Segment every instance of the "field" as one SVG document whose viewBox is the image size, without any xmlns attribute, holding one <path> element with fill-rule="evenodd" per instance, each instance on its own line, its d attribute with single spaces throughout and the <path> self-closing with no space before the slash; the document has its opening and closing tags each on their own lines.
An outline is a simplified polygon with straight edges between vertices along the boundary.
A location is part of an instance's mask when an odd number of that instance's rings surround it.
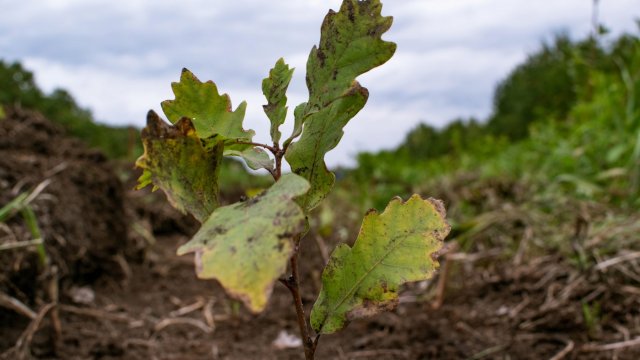
<svg viewBox="0 0 640 360">
<path fill-rule="evenodd" d="M 256 317 L 246 312 L 239 303 L 229 299 L 214 282 L 196 279 L 190 257 L 177 257 L 174 250 L 198 228 L 196 222 L 172 209 L 160 194 L 133 192 L 131 164 L 109 162 L 95 151 L 87 150 L 75 140 L 64 137 L 61 130 L 36 113 L 10 110 L 2 125 L 3 202 L 17 186 L 32 188 L 45 178 L 51 182 L 32 202 L 43 233 L 52 241 L 46 246 L 52 265 L 41 275 L 32 267 L 38 265 L 35 252 L 3 252 L 4 281 L 37 312 L 38 327 L 30 327 L 28 317 L 3 308 L 1 346 L 8 360 L 30 351 L 36 358 L 281 359 L 300 359 L 299 348 L 277 350 L 272 344 L 281 330 L 296 335 L 295 318 L 286 289 L 278 286 L 265 314 Z M 589 359 L 611 358 L 634 359 L 639 355 L 633 336 L 637 333 L 639 288 L 632 285 L 637 275 L 634 261 L 636 252 L 625 252 L 637 240 L 638 217 L 593 202 L 567 201 L 561 208 L 547 209 L 536 201 L 525 184 L 460 176 L 432 188 L 426 195 L 445 198 L 450 214 L 456 215 L 460 203 L 477 207 L 476 223 L 457 237 L 459 246 L 450 241 L 449 252 L 443 256 L 445 269 L 435 281 L 413 284 L 404 290 L 397 310 L 351 324 L 347 333 L 325 337 L 317 357 L 353 359 L 366 358 L 410 359 L 425 358 L 503 358 L 534 359 L 558 357 Z M 314 230 L 302 262 L 307 307 L 318 290 L 318 269 L 325 253 L 343 238 L 350 239 L 357 230 L 358 210 L 342 196 L 347 190 L 339 188 L 329 207 L 318 212 L 326 218 L 328 210 L 340 213 L 329 229 L 318 219 Z M 16 217 L 7 223 L 6 235 L 26 236 L 23 219 Z M 55 308 L 46 308 L 51 299 L 50 283 L 60 279 Z M 609 254 L 596 254 L 596 250 L 613 240 L 618 247 Z M 594 256 L 600 263 L 588 264 Z"/>
</svg>

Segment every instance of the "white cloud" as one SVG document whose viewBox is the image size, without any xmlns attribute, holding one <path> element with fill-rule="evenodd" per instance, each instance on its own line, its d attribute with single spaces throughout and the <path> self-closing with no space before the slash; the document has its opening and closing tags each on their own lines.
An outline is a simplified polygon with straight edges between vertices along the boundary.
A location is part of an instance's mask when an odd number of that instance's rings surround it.
<svg viewBox="0 0 640 360">
<path fill-rule="evenodd" d="M 116 125 L 125 125 L 132 124 L 140 126 L 144 124 L 146 112 L 152 108 L 159 110 L 160 101 L 171 98 L 170 82 L 176 80 L 172 73 L 151 78 L 143 77 L 137 77 L 103 68 L 87 65 L 76 66 L 40 58 L 23 58 L 23 65 L 36 73 L 38 85 L 46 91 L 49 92 L 58 87 L 70 89 L 75 99 L 83 106 L 88 106 L 99 120 Z"/>
<path fill-rule="evenodd" d="M 257 140 L 267 141 L 268 123 L 262 112 L 261 81 L 278 57 L 283 56 L 296 70 L 289 97 L 291 108 L 306 97 L 304 75 L 306 58 L 312 45 L 318 42 L 318 30 L 327 8 L 339 9 L 340 0 L 273 1 L 241 0 L 214 3 L 204 0 L 133 0 L 122 2 L 103 0 L 0 0 L 0 53 L 8 60 L 20 60 L 36 73 L 37 81 L 47 90 L 59 87 L 68 88 L 81 105 L 91 108 L 98 119 L 107 123 L 143 125 L 148 108 L 159 110 L 161 100 L 172 98 L 170 82 L 177 81 L 182 67 L 190 68 L 201 80 L 214 79 L 221 90 L 229 93 L 235 106 L 242 100 L 248 100 L 247 126 L 263 134 Z M 419 120 L 441 125 L 458 116 L 486 117 L 491 110 L 491 95 L 496 82 L 543 41 L 562 29 L 578 37 L 587 34 L 591 25 L 591 2 L 583 0 L 543 0 L 531 2 L 503 0 L 403 0 L 385 2 L 382 14 L 394 16 L 394 26 L 384 38 L 398 43 L 398 52 L 389 63 L 359 78 L 371 93 L 368 105 L 347 127 L 341 145 L 327 156 L 330 165 L 347 163 L 357 151 L 396 146 Z M 637 0 L 601 1 L 601 19 L 616 32 L 635 29 L 633 18 L 640 16 Z"/>
</svg>

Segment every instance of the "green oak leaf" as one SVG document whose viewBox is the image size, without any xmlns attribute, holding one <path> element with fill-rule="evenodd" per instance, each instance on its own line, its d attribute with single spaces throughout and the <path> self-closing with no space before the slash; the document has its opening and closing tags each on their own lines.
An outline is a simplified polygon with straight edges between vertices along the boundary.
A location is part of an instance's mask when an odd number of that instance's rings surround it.
<svg viewBox="0 0 640 360">
<path fill-rule="evenodd" d="M 269 169 L 273 169 L 273 161 L 268 161 L 268 154 L 261 149 L 253 149 L 252 145 L 237 143 L 241 142 L 251 142 L 255 132 L 251 130 L 244 130 L 242 125 L 246 110 L 246 102 L 242 102 L 233 112 L 231 101 L 227 94 L 220 95 L 216 84 L 211 81 L 202 82 L 192 73 L 184 68 L 179 82 L 172 83 L 172 88 L 176 99 L 163 101 L 161 105 L 164 113 L 173 124 L 184 116 L 191 119 L 198 135 L 202 139 L 207 147 L 216 145 L 220 140 L 224 141 L 224 156 L 238 156 L 243 158 L 251 168 L 258 169 L 263 167 Z"/>
<path fill-rule="evenodd" d="M 383 64 L 391 58 L 397 48 L 395 43 L 382 40 L 381 36 L 391 27 L 393 18 L 381 16 L 382 5 L 379 0 L 344 0 L 339 12 L 329 11 L 322 24 L 320 44 L 312 49 L 307 62 L 307 83 L 310 94 L 308 108 L 320 108 L 340 97 L 352 86 L 356 77 L 374 68 Z"/>
<path fill-rule="evenodd" d="M 204 139 L 216 136 L 221 136 L 226 140 L 234 141 L 239 139 L 245 141 L 251 141 L 254 135 L 254 130 L 243 130 L 242 125 L 246 109 L 246 102 L 242 102 L 234 112 L 228 94 L 219 94 L 216 84 L 212 81 L 202 82 L 192 73 L 184 68 L 179 82 L 172 83 L 172 88 L 176 99 L 163 101 L 161 105 L 165 114 L 173 124 L 183 117 L 191 118 L 199 137 Z"/>
<path fill-rule="evenodd" d="M 357 239 L 353 247 L 341 243 L 333 252 L 330 259 L 323 272 L 321 292 L 311 312 L 311 325 L 318 334 L 329 334 L 344 328 L 351 320 L 373 315 L 397 306 L 399 286 L 407 282 L 419 281 L 431 278 L 439 265 L 435 257 L 450 229 L 445 220 L 445 211 L 441 201 L 432 199 L 424 200 L 419 195 L 414 195 L 404 204 L 400 198 L 393 199 L 382 214 L 372 211 L 366 215 Z"/>
<path fill-rule="evenodd" d="M 298 141 L 290 145 L 286 155 L 293 172 L 309 180 L 311 187 L 310 191 L 298 200 L 302 208 L 307 212 L 316 207 L 326 196 L 330 191 L 335 181 L 335 175 L 327 169 L 324 159 L 324 154 L 330 150 L 336 147 L 343 134 L 343 128 L 352 117 L 363 107 L 367 100 L 368 94 L 367 90 L 357 85 L 351 89 L 353 91 L 338 99 L 311 116 L 312 120 L 305 124 L 304 133 Z"/>
<path fill-rule="evenodd" d="M 269 170 L 274 169 L 274 161 L 269 156 L 262 148 L 256 147 L 251 147 L 241 150 L 234 150 L 236 149 L 225 150 L 224 154 L 227 156 L 235 156 L 243 158 L 249 167 L 254 170 L 258 170 L 263 168 Z"/>
<path fill-rule="evenodd" d="M 304 121 L 309 114 L 306 113 L 306 108 L 307 102 L 298 105 L 294 110 L 294 127 L 291 136 L 285 141 L 283 147 L 287 148 L 291 142 L 301 134 Z"/>
<path fill-rule="evenodd" d="M 289 67 L 281 57 L 269 73 L 269 77 L 263 79 L 262 86 L 262 90 L 268 102 L 263 108 L 271 123 L 270 133 L 274 144 L 279 143 L 281 136 L 279 126 L 284 123 L 288 109 L 286 105 L 287 101 L 286 92 L 292 77 L 294 69 Z"/>
<path fill-rule="evenodd" d="M 218 206 L 218 176 L 223 148 L 222 142 L 218 142 L 215 146 L 205 149 L 196 133 L 192 121 L 186 117 L 176 121 L 175 125 L 171 125 L 162 120 L 155 112 L 149 111 L 147 118 L 147 125 L 142 131 L 142 139 L 144 147 L 144 153 L 136 162 L 136 166 L 143 169 L 143 173 L 139 179 L 138 189 L 152 184 L 155 189 L 159 188 L 163 190 L 172 205 L 183 212 L 187 211 L 202 223 Z"/>
<path fill-rule="evenodd" d="M 320 45 L 312 49 L 307 62 L 307 84 L 309 92 L 309 101 L 296 108 L 294 131 L 291 137 L 284 142 L 287 149 L 286 158 L 293 172 L 301 175 L 311 182 L 311 190 L 299 201 L 305 211 L 310 211 L 328 194 L 334 184 L 334 177 L 327 169 L 324 160 L 325 154 L 336 146 L 343 134 L 342 127 L 365 106 L 368 95 L 366 89 L 360 86 L 355 79 L 360 75 L 386 62 L 395 52 L 396 47 L 394 43 L 382 40 L 382 36 L 391 26 L 393 18 L 380 16 L 382 6 L 379 0 L 345 0 L 339 12 L 330 11 L 322 24 Z M 348 109 L 348 116 L 336 116 L 336 108 Z M 301 133 L 301 137 L 295 147 L 288 144 Z"/>
<path fill-rule="evenodd" d="M 241 300 L 254 313 L 261 312 L 265 307 L 272 291 L 274 283 L 285 271 L 293 250 L 292 238 L 305 229 L 305 215 L 293 199 L 308 190 L 309 184 L 305 179 L 294 174 L 283 175 L 270 189 L 255 197 L 245 201 L 216 209 L 190 241 L 178 249 L 178 254 L 182 255 L 191 252 L 196 252 L 196 270 L 199 277 L 205 279 L 217 279 L 230 295 Z"/>
</svg>

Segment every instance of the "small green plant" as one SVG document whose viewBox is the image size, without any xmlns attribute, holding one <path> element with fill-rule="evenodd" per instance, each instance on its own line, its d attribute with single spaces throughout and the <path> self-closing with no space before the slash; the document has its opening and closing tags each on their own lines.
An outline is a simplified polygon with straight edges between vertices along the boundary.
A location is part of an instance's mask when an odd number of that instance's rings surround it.
<svg viewBox="0 0 640 360">
<path fill-rule="evenodd" d="M 353 247 L 342 244 L 334 250 L 322 274 L 322 289 L 308 319 L 305 315 L 301 296 L 298 256 L 304 235 L 308 232 L 308 215 L 331 192 L 336 176 L 327 169 L 323 156 L 337 145 L 343 134 L 343 127 L 365 106 L 369 92 L 355 80 L 358 76 L 386 62 L 395 53 L 396 45 L 380 38 L 391 26 L 392 18 L 381 16 L 380 0 L 344 0 L 339 12 L 330 11 L 322 24 L 320 44 L 311 50 L 307 64 L 308 101 L 295 107 L 293 133 L 283 141 L 279 128 L 284 122 L 288 111 L 286 92 L 294 71 L 280 58 L 261 85 L 268 104 L 262 106 L 271 123 L 272 145 L 253 143 L 254 131 L 242 129 L 246 103 L 242 103 L 233 111 L 229 95 L 219 93 L 214 82 L 202 82 L 184 68 L 179 83 L 172 83 L 175 99 L 162 102 L 162 109 L 172 125 L 165 122 L 154 112 L 150 110 L 142 138 L 145 151 L 136 164 L 144 170 L 139 180 L 139 188 L 149 185 L 162 189 L 173 206 L 194 216 L 203 225 L 192 239 L 178 250 L 179 254 L 194 253 L 198 277 L 218 280 L 231 296 L 238 299 L 253 313 L 263 312 L 277 280 L 291 291 L 307 359 L 312 359 L 321 334 L 333 333 L 345 327 L 349 321 L 391 309 L 397 304 L 399 287 L 405 283 L 431 278 L 438 266 L 435 256 L 449 230 L 441 202 L 415 195 L 405 202 L 398 198 L 392 199 L 383 213 L 368 211 Z M 251 169 L 267 169 L 275 181 L 268 189 L 253 198 L 227 206 L 219 206 L 218 177 L 223 156 L 241 157 Z M 283 175 L 282 166 L 285 160 L 291 166 L 291 173 Z"/>
<path fill-rule="evenodd" d="M 585 302 L 582 302 L 582 309 L 584 324 L 588 332 L 589 336 L 593 338 L 596 337 L 601 328 L 602 314 L 600 303 L 596 302 L 591 305 Z"/>
<path fill-rule="evenodd" d="M 30 204 L 49 184 L 49 179 L 41 183 L 31 192 L 24 192 L 18 195 L 12 200 L 0 209 L 0 223 L 4 223 L 17 214 L 20 213 L 32 237 L 32 240 L 21 241 L 10 243 L 0 244 L 0 251 L 18 249 L 22 248 L 35 247 L 39 258 L 39 265 L 43 268 L 49 263 L 49 259 L 47 255 L 37 218 Z"/>
</svg>

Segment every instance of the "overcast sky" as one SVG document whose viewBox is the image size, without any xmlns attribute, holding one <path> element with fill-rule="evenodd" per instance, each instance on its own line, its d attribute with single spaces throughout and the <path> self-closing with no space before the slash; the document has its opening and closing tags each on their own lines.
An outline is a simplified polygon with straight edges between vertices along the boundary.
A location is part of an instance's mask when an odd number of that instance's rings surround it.
<svg viewBox="0 0 640 360">
<path fill-rule="evenodd" d="M 222 91 L 230 94 L 234 107 L 244 99 L 249 105 L 244 127 L 256 129 L 258 141 L 268 142 L 268 121 L 262 112 L 261 81 L 281 55 L 296 69 L 289 96 L 291 108 L 305 100 L 304 69 L 309 49 L 318 42 L 320 24 L 329 7 L 338 10 L 341 0 L 249 0 L 219 1 L 193 0 L 174 1 L 164 0 L 0 0 L 0 58 L 11 61 L 18 60 L 35 73 L 38 84 L 47 92 L 59 87 L 68 89 L 80 104 L 91 109 L 98 120 L 110 124 L 143 126 L 148 109 L 160 110 L 160 101 L 173 98 L 169 83 L 178 80 L 182 68 L 187 67 L 202 80 L 214 80 Z M 491 110 L 491 98 L 495 84 L 545 40 L 560 32 L 567 32 L 574 38 L 583 38 L 591 29 L 592 0 L 385 0 L 382 14 L 394 16 L 394 25 L 384 38 L 399 44 L 395 56 L 386 64 L 358 79 L 370 92 L 369 104 L 347 125 L 342 143 L 326 157 L 330 165 L 351 164 L 356 152 L 392 147 L 400 143 L 407 132 L 421 121 L 439 126 L 456 117 L 486 118 Z M 634 20 L 640 17 L 640 0 L 601 0 L 600 20 L 616 34 L 637 29 Z"/>
</svg>

